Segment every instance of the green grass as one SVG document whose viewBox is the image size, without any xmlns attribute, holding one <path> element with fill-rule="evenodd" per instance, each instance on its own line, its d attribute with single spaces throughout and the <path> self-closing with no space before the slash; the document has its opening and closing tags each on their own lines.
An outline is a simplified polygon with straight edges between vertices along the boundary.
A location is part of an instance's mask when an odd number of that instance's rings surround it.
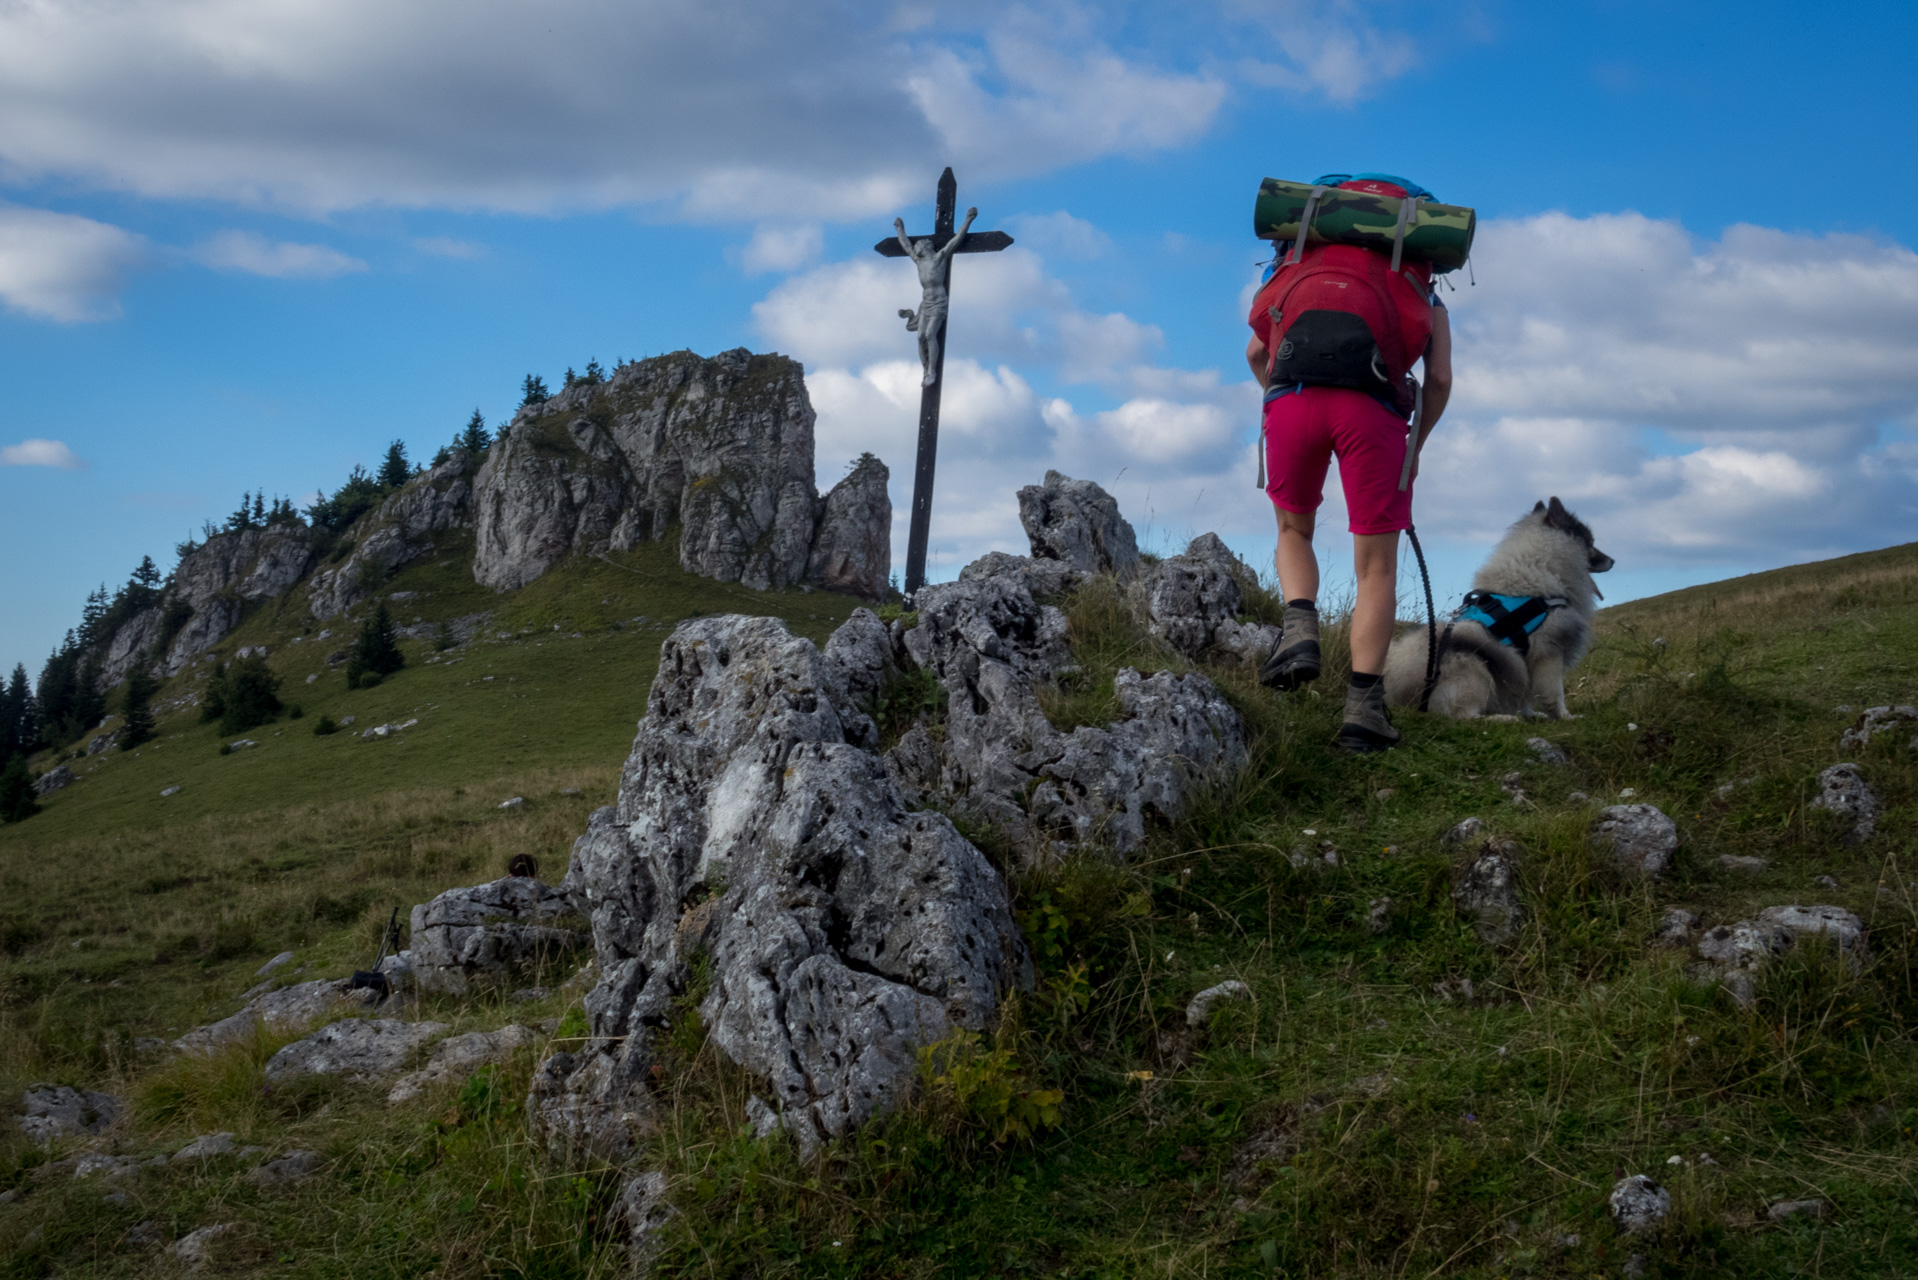
<svg viewBox="0 0 1918 1280">
<path fill-rule="evenodd" d="M 1239 670 L 1209 672 L 1248 717 L 1253 763 L 1124 867 L 1090 854 L 1013 877 L 1040 976 L 986 1038 L 929 1052 L 917 1101 L 810 1164 L 744 1126 L 751 1081 L 719 1059 L 687 1005 L 674 1020 L 655 1085 L 662 1120 L 643 1162 L 670 1175 L 677 1215 L 662 1234 L 655 1274 L 718 1276 L 1617 1276 L 1638 1251 L 1650 1276 L 1902 1276 L 1918 1273 L 1918 1056 L 1914 1056 L 1918 758 L 1895 733 L 1854 754 L 1883 803 L 1878 836 L 1854 846 L 1809 801 L 1854 707 L 1918 700 L 1918 548 L 1897 549 L 1699 588 L 1606 611 L 1564 724 L 1473 724 L 1404 714 L 1405 747 L 1368 760 L 1333 753 L 1342 632 L 1329 629 L 1324 687 L 1276 699 Z M 112 755 L 30 821 L 0 831 L 6 950 L 0 1089 L 47 1077 L 124 1091 L 139 1107 L 121 1140 L 129 1151 L 161 1150 L 216 1127 L 269 1147 L 319 1149 L 328 1163 L 312 1183 L 267 1192 L 227 1164 L 137 1174 L 119 1206 L 95 1183 L 34 1180 L 36 1151 L 0 1137 L 0 1184 L 31 1192 L 0 1211 L 0 1275 L 147 1275 L 165 1267 L 125 1233 L 149 1220 L 169 1239 L 211 1221 L 241 1223 L 215 1270 L 273 1276 L 596 1276 L 624 1274 L 612 1213 L 617 1170 L 565 1167 L 528 1148 L 520 1106 L 537 1055 L 404 1108 L 346 1084 L 270 1093 L 259 1074 L 271 1041 L 202 1061 L 142 1059 L 129 1040 L 226 1012 L 261 960 L 287 946 L 318 973 L 366 963 L 390 906 L 496 873 L 511 852 L 535 851 L 555 880 L 590 808 L 610 799 L 665 629 L 607 628 L 642 612 L 669 626 L 696 609 L 778 612 L 819 640 L 851 605 L 823 594 L 762 596 L 682 577 L 656 550 L 575 563 L 510 597 L 476 591 L 453 563 L 412 568 L 394 581 L 428 622 L 490 608 L 515 642 L 481 641 L 433 665 L 409 642 L 409 668 L 377 689 L 349 694 L 319 646 L 286 644 L 305 619 L 256 615 L 223 648 L 266 642 L 306 718 L 248 734 L 263 745 L 219 758 L 212 729 L 178 716 L 139 755 Z M 1766 973 L 1750 1010 L 1684 974 L 1688 954 L 1649 943 L 1660 914 L 1681 905 L 1722 923 L 1783 902 L 1840 904 L 1869 922 L 1873 961 L 1859 974 L 1811 947 Z M 1459 852 L 1439 837 L 1472 813 L 1515 842 L 1531 923 L 1512 948 L 1486 949 L 1450 909 Z M 1083 676 L 1046 697 L 1061 722 L 1101 723 L 1119 665 L 1171 665 L 1132 630 L 1108 587 L 1066 601 Z M 1628 788 L 1676 818 L 1684 841 L 1670 876 L 1653 885 L 1623 881 L 1584 842 L 1594 808 Z M 1659 1240 L 1630 1244 L 1609 1226 L 1604 1197 L 1623 1172 L 1648 1172 L 1672 1191 L 1674 1216 Z M 532 1006 L 437 998 L 420 1011 L 463 1028 L 578 1017 L 577 986 Z M 420 715 L 402 743 L 310 734 L 320 712 L 368 724 Z M 1187 1029 L 1189 997 L 1230 977 L 1253 992 Z M 1813 1195 L 1832 1204 L 1828 1219 L 1769 1223 L 1767 1203 Z M 1542 733 L 1569 751 L 1569 768 L 1537 764 L 1524 739 Z M 924 690 L 900 688 L 892 719 L 938 711 Z M 1767 857 L 1758 874 L 1719 867 L 1725 853 Z M 1366 923 L 1379 898 L 1392 900 L 1382 934 Z"/>
</svg>

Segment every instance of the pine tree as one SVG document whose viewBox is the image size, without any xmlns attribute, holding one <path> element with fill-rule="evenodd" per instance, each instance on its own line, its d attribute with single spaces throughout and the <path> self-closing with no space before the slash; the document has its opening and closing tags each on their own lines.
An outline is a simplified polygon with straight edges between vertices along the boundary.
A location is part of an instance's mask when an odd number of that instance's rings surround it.
<svg viewBox="0 0 1918 1280">
<path fill-rule="evenodd" d="M 0 763 L 14 755 L 29 755 L 40 746 L 40 730 L 38 709 L 24 664 L 17 663 L 4 691 L 0 691 Z"/>
<path fill-rule="evenodd" d="M 530 373 L 525 376 L 522 386 L 522 399 L 520 407 L 526 407 L 541 403 L 552 397 L 542 378 Z"/>
<path fill-rule="evenodd" d="M 569 390 L 577 384 L 579 380 L 578 376 L 570 366 L 565 370 L 563 388 Z"/>
<path fill-rule="evenodd" d="M 140 587 L 150 590 L 157 588 L 163 577 L 150 555 L 145 555 L 133 573 L 132 582 Z"/>
<path fill-rule="evenodd" d="M 397 633 L 384 601 L 380 601 L 374 614 L 366 620 L 348 665 L 347 680 L 349 688 L 358 687 L 363 676 L 371 674 L 382 678 L 403 668 L 406 660 L 397 643 Z"/>
<path fill-rule="evenodd" d="M 476 457 L 487 449 L 491 440 L 480 411 L 476 408 L 461 433 L 456 437 L 454 447 L 468 452 Z"/>
<path fill-rule="evenodd" d="M 22 821 L 38 811 L 32 777 L 29 772 L 26 755 L 14 755 L 0 772 L 0 822 L 11 823 Z"/>
<path fill-rule="evenodd" d="M 378 474 L 378 482 L 383 486 L 390 488 L 397 488 L 404 485 L 410 477 L 411 471 L 403 441 L 395 439 L 390 444 Z"/>
<path fill-rule="evenodd" d="M 124 733 L 120 744 L 122 750 L 129 750 L 153 738 L 155 722 L 151 701 L 158 688 L 158 683 L 144 668 L 136 666 L 127 677 L 124 709 Z"/>
<path fill-rule="evenodd" d="M 104 638 L 101 633 L 111 605 L 103 582 L 95 591 L 89 594 L 84 605 L 81 625 L 79 629 L 78 641 L 79 647 L 89 647 Z"/>
<path fill-rule="evenodd" d="M 605 380 L 605 374 L 597 359 L 593 358 L 588 361 L 580 380 L 585 386 L 596 386 L 602 384 Z"/>
<path fill-rule="evenodd" d="M 248 492 L 243 494 L 239 507 L 226 521 L 225 532 L 242 532 L 252 527 L 252 507 L 253 495 Z"/>
<path fill-rule="evenodd" d="M 251 523 L 253 527 L 265 528 L 266 520 L 266 512 L 264 500 L 264 489 L 253 496 Z"/>
</svg>

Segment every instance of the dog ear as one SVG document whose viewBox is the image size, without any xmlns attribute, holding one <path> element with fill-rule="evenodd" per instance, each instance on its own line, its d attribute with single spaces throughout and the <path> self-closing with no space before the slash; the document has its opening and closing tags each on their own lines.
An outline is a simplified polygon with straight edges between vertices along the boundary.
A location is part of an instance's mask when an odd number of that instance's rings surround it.
<svg viewBox="0 0 1918 1280">
<path fill-rule="evenodd" d="M 1542 512 L 1547 510 L 1546 504 L 1543 500 L 1536 502 L 1533 512 L 1535 513 Z"/>
<path fill-rule="evenodd" d="M 1569 530 L 1576 522 L 1557 496 L 1553 496 L 1550 500 L 1546 523 L 1551 527 Z"/>
</svg>

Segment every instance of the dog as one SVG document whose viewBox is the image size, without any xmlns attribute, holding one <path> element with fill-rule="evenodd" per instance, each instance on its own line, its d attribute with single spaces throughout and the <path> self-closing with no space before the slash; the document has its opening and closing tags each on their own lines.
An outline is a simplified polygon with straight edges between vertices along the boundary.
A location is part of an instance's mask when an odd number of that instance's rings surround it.
<svg viewBox="0 0 1918 1280">
<path fill-rule="evenodd" d="M 1530 715 L 1567 719 L 1564 675 L 1582 659 L 1591 644 L 1597 600 L 1603 598 L 1592 577 L 1613 568 L 1613 559 L 1595 547 L 1593 533 L 1554 496 L 1516 522 L 1475 576 L 1473 592 L 1457 620 L 1442 625 L 1437 677 L 1428 710 L 1456 718 Z M 1396 637 L 1390 645 L 1384 677 L 1387 701 L 1393 706 L 1419 706 L 1427 676 L 1428 630 L 1422 626 Z M 1527 634 L 1523 624 L 1542 611 Z M 1504 643 L 1495 630 L 1513 638 Z"/>
</svg>

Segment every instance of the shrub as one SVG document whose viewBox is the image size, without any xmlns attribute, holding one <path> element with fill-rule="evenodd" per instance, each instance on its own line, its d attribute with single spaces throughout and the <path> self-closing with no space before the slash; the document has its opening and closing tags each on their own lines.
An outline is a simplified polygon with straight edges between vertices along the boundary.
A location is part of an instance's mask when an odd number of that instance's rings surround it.
<svg viewBox="0 0 1918 1280">
<path fill-rule="evenodd" d="M 383 600 L 364 624 L 347 668 L 348 688 L 369 687 L 378 683 L 380 678 L 404 668 L 405 660 L 397 642 L 397 632 Z"/>
<path fill-rule="evenodd" d="M 444 652 L 457 646 L 458 641 L 449 623 L 442 620 L 434 631 L 433 643 L 436 651 Z"/>
<path fill-rule="evenodd" d="M 256 654 L 231 662 L 224 671 L 209 679 L 208 704 L 212 704 L 217 694 L 219 727 L 222 733 L 240 732 L 270 722 L 283 707 L 276 694 L 281 680 L 273 674 L 264 657 Z M 210 718 L 207 707 L 203 706 L 202 719 Z"/>
<path fill-rule="evenodd" d="M 151 700 L 158 688 L 158 682 L 144 669 L 137 667 L 128 675 L 125 696 L 123 737 L 120 744 L 122 750 L 131 750 L 154 737 L 155 718 L 151 706 Z"/>
<path fill-rule="evenodd" d="M 325 736 L 338 732 L 339 726 L 329 715 L 321 714 L 313 728 L 313 733 L 317 736 Z"/>
<path fill-rule="evenodd" d="M 303 718 L 304 713 L 302 705 L 296 704 L 289 709 L 289 720 L 297 720 Z"/>
<path fill-rule="evenodd" d="M 218 749 L 219 756 L 228 756 L 232 754 L 232 748 L 230 744 L 222 743 Z"/>
<path fill-rule="evenodd" d="M 14 755 L 0 772 L 0 822 L 11 823 L 22 821 L 38 811 L 32 778 L 28 770 L 26 755 Z"/>
</svg>

